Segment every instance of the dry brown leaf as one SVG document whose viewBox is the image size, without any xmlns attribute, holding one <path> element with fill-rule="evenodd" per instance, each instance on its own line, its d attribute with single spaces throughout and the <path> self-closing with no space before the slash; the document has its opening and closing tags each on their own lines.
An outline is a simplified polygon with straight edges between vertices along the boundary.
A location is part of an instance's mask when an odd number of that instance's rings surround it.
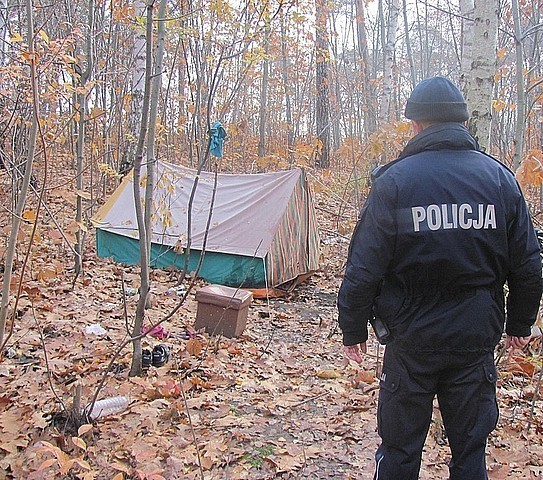
<svg viewBox="0 0 543 480">
<path fill-rule="evenodd" d="M 281 290 L 273 288 L 269 288 L 267 289 L 249 289 L 253 294 L 253 299 L 279 298 L 284 297 L 289 294 L 288 292 Z"/>
<path fill-rule="evenodd" d="M 207 390 L 213 388 L 211 384 L 208 382 L 201 379 L 197 377 L 191 377 L 191 381 L 194 386 L 197 386 Z"/>
<path fill-rule="evenodd" d="M 48 233 L 49 238 L 51 239 L 54 244 L 60 244 L 64 241 L 64 237 L 63 237 L 61 232 L 56 229 L 52 230 L 51 229 Z"/>
<path fill-rule="evenodd" d="M 22 218 L 31 222 L 34 222 L 36 219 L 36 212 L 33 210 L 27 210 L 22 213 Z"/>
<path fill-rule="evenodd" d="M 0 440 L 0 449 L 12 454 L 15 454 L 28 446 L 29 442 L 28 440 L 21 436 L 17 436 L 17 437 L 6 440 L 7 441 Z"/>
<path fill-rule="evenodd" d="M 74 458 L 70 461 L 72 461 L 72 465 L 77 465 L 85 470 L 89 470 L 88 471 L 92 470 L 92 469 L 89 463 L 85 460 L 81 458 Z"/>
<path fill-rule="evenodd" d="M 47 282 L 50 280 L 56 279 L 57 277 L 57 272 L 55 267 L 51 265 L 48 265 L 43 267 L 38 271 L 37 276 L 38 280 L 42 281 L 43 282 Z"/>
<path fill-rule="evenodd" d="M 151 443 L 143 440 L 139 438 L 131 447 L 131 453 L 134 459 L 139 463 L 144 463 L 150 460 L 155 458 L 157 454 L 153 448 Z"/>
<path fill-rule="evenodd" d="M 88 450 L 87 449 L 87 446 L 84 440 L 78 437 L 72 437 L 71 439 L 73 444 L 77 447 L 84 451 Z"/>
<path fill-rule="evenodd" d="M 499 464 L 490 465 L 488 470 L 489 480 L 505 480 L 509 478 L 510 470 L 509 465 Z"/>
<path fill-rule="evenodd" d="M 336 370 L 331 369 L 329 370 L 322 370 L 318 372 L 317 373 L 317 377 L 321 378 L 322 379 L 335 379 L 340 378 L 343 376 L 340 372 Z"/>
<path fill-rule="evenodd" d="M 303 457 L 299 456 L 283 455 L 275 456 L 274 455 L 273 459 L 265 459 L 273 462 L 278 469 L 278 473 L 281 472 L 287 472 L 296 471 L 300 469 L 303 465 L 304 461 Z"/>
<path fill-rule="evenodd" d="M 132 470 L 130 466 L 127 464 L 118 462 L 114 462 L 110 465 L 112 469 L 113 469 L 123 473 L 130 474 Z"/>
<path fill-rule="evenodd" d="M 359 370 L 358 370 L 356 374 L 354 379 L 356 384 L 363 382 L 367 384 L 370 384 L 376 381 L 375 375 L 373 371 Z"/>
<path fill-rule="evenodd" d="M 5 433 L 14 436 L 20 431 L 23 420 L 20 412 L 13 409 L 11 409 L 6 412 L 5 410 L 0 417 L 0 429 Z"/>
<path fill-rule="evenodd" d="M 164 471 L 164 469 L 151 465 L 146 467 L 145 469 L 136 469 L 136 472 L 141 480 L 167 480 L 162 474 Z"/>
<path fill-rule="evenodd" d="M 511 355 L 507 364 L 507 371 L 512 372 L 520 373 L 525 375 L 528 377 L 533 377 L 536 367 L 536 365 L 528 360 L 526 357 L 518 355 Z"/>
<path fill-rule="evenodd" d="M 186 351 L 190 354 L 197 357 L 201 354 L 203 347 L 202 343 L 197 339 L 195 338 L 191 338 L 187 343 L 186 347 Z"/>
<path fill-rule="evenodd" d="M 42 462 L 38 468 L 39 473 L 40 472 L 49 468 L 58 463 L 56 458 L 50 458 Z"/>
<path fill-rule="evenodd" d="M 92 197 L 90 193 L 82 190 L 75 189 L 74 192 L 76 195 L 86 200 L 90 200 Z"/>
<path fill-rule="evenodd" d="M 81 426 L 80 426 L 78 430 L 78 436 L 82 436 L 86 433 L 87 433 L 93 429 L 93 425 L 91 424 L 85 424 Z"/>
</svg>

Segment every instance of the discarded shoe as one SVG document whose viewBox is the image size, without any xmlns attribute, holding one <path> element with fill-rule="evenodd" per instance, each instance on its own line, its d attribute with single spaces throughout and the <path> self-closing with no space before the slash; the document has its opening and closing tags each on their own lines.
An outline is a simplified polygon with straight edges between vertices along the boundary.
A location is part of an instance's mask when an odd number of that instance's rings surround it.
<svg viewBox="0 0 543 480">
<path fill-rule="evenodd" d="M 151 351 L 147 349 L 143 349 L 145 350 L 142 350 L 142 366 L 144 369 L 148 368 L 152 365 L 153 357 Z"/>
<path fill-rule="evenodd" d="M 164 365 L 169 359 L 169 351 L 168 347 L 164 344 L 159 344 L 153 348 L 152 357 L 152 365 L 156 367 L 160 367 Z"/>
</svg>

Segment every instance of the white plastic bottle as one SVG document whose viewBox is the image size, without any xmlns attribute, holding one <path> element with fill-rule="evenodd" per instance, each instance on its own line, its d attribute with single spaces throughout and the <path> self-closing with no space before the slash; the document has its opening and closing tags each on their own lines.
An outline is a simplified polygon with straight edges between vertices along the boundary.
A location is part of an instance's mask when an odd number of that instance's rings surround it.
<svg viewBox="0 0 543 480">
<path fill-rule="evenodd" d="M 128 399 L 123 396 L 112 397 L 103 399 L 95 402 L 94 407 L 90 411 L 91 404 L 87 405 L 84 410 L 84 414 L 86 414 L 91 420 L 95 420 L 106 416 L 121 412 L 127 408 L 129 403 Z"/>
</svg>

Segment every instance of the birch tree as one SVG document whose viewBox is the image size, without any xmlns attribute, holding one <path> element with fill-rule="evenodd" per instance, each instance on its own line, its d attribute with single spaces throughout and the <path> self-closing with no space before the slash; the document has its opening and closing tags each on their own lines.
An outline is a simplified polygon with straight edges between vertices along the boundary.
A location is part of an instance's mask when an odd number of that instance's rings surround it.
<svg viewBox="0 0 543 480">
<path fill-rule="evenodd" d="M 136 207 L 140 244 L 140 292 L 132 334 L 133 342 L 133 353 L 130 376 L 142 375 L 142 363 L 141 336 L 150 287 L 150 259 L 152 235 L 152 221 L 153 193 L 155 185 L 155 140 L 157 116 L 163 65 L 165 28 L 165 16 L 167 0 L 161 0 L 158 9 L 157 45 L 155 54 L 154 69 L 151 60 L 151 52 L 153 29 L 153 1 L 147 5 L 146 68 L 145 90 L 150 93 L 149 105 L 144 104 L 138 147 L 134 169 L 134 199 Z M 140 194 L 140 180 L 141 159 L 143 155 L 143 145 L 145 141 L 147 145 L 146 156 L 145 196 L 143 200 L 143 210 Z"/>
<path fill-rule="evenodd" d="M 463 87 L 467 81 L 468 75 L 471 69 L 471 65 L 473 57 L 474 27 L 474 0 L 459 0 L 459 6 L 462 19 L 461 24 L 461 81 Z"/>
<path fill-rule="evenodd" d="M 134 159 L 136 152 L 137 139 L 140 131 L 140 125 L 142 114 L 144 91 L 144 82 L 146 61 L 145 54 L 146 37 L 145 30 L 145 16 L 146 6 L 144 0 L 135 0 L 134 5 L 135 14 L 134 23 L 134 39 L 132 49 L 132 67 L 130 97 L 130 109 L 127 132 L 124 142 L 121 164 L 119 169 L 121 174 L 125 174 L 131 169 L 134 164 Z"/>
<path fill-rule="evenodd" d="M 492 115 L 492 97 L 496 60 L 497 33 L 498 21 L 498 5 L 497 0 L 475 0 L 474 4 L 473 55 L 467 79 L 466 98 L 471 111 L 468 126 L 473 135 L 477 138 L 482 149 L 488 151 L 490 140 L 490 131 Z"/>
</svg>

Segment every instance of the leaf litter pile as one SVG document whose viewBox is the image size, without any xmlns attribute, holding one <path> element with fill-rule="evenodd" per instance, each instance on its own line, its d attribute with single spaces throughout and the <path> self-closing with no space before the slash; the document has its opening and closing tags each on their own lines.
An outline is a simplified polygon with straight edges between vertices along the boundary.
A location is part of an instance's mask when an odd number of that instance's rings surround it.
<svg viewBox="0 0 543 480">
<path fill-rule="evenodd" d="M 206 284 L 201 281 L 173 317 L 141 340 L 146 350 L 164 343 L 171 354 L 163 367 L 151 366 L 143 377 L 129 377 L 131 346 L 114 355 L 127 333 L 125 311 L 133 318 L 138 296 L 139 268 L 127 267 L 96 257 L 90 233 L 84 261 L 85 273 L 73 284 L 72 256 L 63 243 L 73 226 L 68 222 L 61 236 L 53 223 L 42 222 L 32 250 L 31 266 L 26 274 L 12 334 L 0 363 L 0 479 L 273 479 L 372 479 L 374 452 L 379 442 L 375 421 L 378 392 L 378 378 L 383 351 L 372 335 L 363 366 L 343 361 L 335 302 L 356 211 L 351 210 L 338 219 L 339 201 L 317 187 L 316 200 L 322 246 L 320 269 L 310 279 L 283 297 L 253 300 L 243 335 L 230 339 L 193 330 L 197 307 L 193 293 Z M 498 354 L 500 421 L 488 444 L 489 477 L 493 479 L 543 479 L 543 425 L 541 417 L 541 337 L 533 339 L 527 349 L 514 355 Z M 421 479 L 447 479 L 448 449 L 437 406 L 424 452 Z M 146 326 L 159 321 L 180 302 L 174 273 L 156 270 L 152 272 L 152 307 L 146 311 Z M 78 392 L 83 406 L 89 403 L 108 370 L 107 380 L 98 398 L 125 397 L 129 404 L 117 413 L 74 425 L 68 413 Z M 49 201 L 60 215 L 70 210 L 71 193 L 58 191 Z M 27 214 L 20 236 L 21 244 L 27 243 L 33 215 Z M 23 257 L 22 253 L 14 268 L 13 289 L 17 289 Z M 0 248 L 5 249 L 10 229 L 3 229 Z"/>
</svg>

